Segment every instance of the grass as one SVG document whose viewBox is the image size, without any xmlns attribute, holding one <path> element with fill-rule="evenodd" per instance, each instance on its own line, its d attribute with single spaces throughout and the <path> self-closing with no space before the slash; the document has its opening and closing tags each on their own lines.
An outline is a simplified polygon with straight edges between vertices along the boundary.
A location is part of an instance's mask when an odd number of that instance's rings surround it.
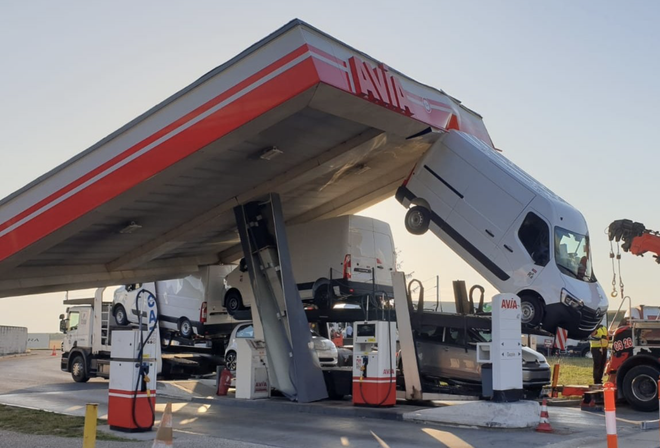
<svg viewBox="0 0 660 448">
<path fill-rule="evenodd" d="M 73 438 L 83 438 L 84 417 L 78 417 L 70 416 L 43 411 L 0 405 L 0 429 L 15 432 L 38 435 L 48 435 Z M 127 439 L 97 431 L 97 440 L 121 441 L 133 441 Z M 97 421 L 97 424 L 105 424 L 105 421 Z"/>
<path fill-rule="evenodd" d="M 559 364 L 560 368 L 558 385 L 589 385 L 593 383 L 593 363 L 592 359 L 583 357 L 548 357 L 547 361 L 553 369 L 555 364 Z"/>
</svg>

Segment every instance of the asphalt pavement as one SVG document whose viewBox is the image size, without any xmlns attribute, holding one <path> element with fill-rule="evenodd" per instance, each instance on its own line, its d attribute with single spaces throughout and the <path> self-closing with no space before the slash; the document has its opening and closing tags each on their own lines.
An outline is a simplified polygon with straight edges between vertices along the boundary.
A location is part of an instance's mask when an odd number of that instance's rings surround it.
<svg viewBox="0 0 660 448">
<path fill-rule="evenodd" d="M 550 423 L 554 431 L 550 434 L 537 433 L 533 429 L 507 430 L 452 426 L 435 423 L 402 421 L 402 415 L 423 407 L 402 404 L 390 409 L 357 408 L 348 400 L 304 404 L 292 403 L 281 397 L 269 400 L 247 401 L 215 396 L 213 380 L 159 382 L 157 403 L 158 420 L 167 401 L 173 404 L 174 446 L 217 447 L 304 447 L 327 448 L 340 446 L 401 448 L 422 446 L 454 448 L 487 447 L 526 448 L 530 446 L 552 448 L 596 448 L 607 446 L 604 414 L 580 411 L 579 407 L 549 407 Z M 96 378 L 85 384 L 74 383 L 69 374 L 59 371 L 59 357 L 52 357 L 44 352 L 29 356 L 0 360 L 0 403 L 37 408 L 73 415 L 84 415 L 85 404 L 91 402 L 99 403 L 99 415 L 102 419 L 107 413 L 107 381 Z M 640 429 L 640 421 L 657 419 L 657 413 L 639 413 L 624 407 L 617 410 L 617 426 L 620 447 L 641 448 L 659 447 L 659 429 L 644 431 Z M 21 446 L 58 448 L 72 445 L 72 439 L 15 434 L 2 431 L 0 435 L 0 448 Z M 119 436 L 136 438 L 142 441 L 129 443 L 98 441 L 96 447 L 137 446 L 152 447 L 155 431 L 135 435 L 115 433 Z M 448 404 L 436 403 L 440 407 Z"/>
</svg>

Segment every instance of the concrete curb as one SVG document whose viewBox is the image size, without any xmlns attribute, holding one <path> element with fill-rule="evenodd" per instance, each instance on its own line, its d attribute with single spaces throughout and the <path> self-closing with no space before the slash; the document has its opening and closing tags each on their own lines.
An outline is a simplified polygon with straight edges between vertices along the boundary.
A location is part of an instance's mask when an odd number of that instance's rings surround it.
<svg viewBox="0 0 660 448">
<path fill-rule="evenodd" d="M 351 401 L 338 400 L 309 403 L 292 402 L 283 397 L 272 397 L 268 399 L 248 400 L 236 399 L 232 392 L 225 396 L 216 396 L 215 380 L 199 380 L 195 382 L 158 382 L 158 395 L 184 401 L 207 404 L 219 404 L 223 406 L 250 409 L 267 409 L 272 412 L 307 413 L 311 414 L 353 418 L 367 418 L 398 421 L 407 421 L 493 428 L 528 428 L 535 427 L 539 424 L 540 404 L 534 401 L 522 401 L 514 403 L 497 403 L 485 401 L 445 401 L 436 403 L 437 407 L 419 406 L 398 402 L 396 407 L 378 408 L 354 406 Z"/>
<path fill-rule="evenodd" d="M 536 427 L 539 423 L 540 407 L 537 402 L 523 401 L 512 403 L 498 403 L 482 401 L 477 401 L 437 408 L 414 411 L 403 414 L 403 420 L 409 421 L 438 423 L 478 427 L 516 429 Z"/>
</svg>

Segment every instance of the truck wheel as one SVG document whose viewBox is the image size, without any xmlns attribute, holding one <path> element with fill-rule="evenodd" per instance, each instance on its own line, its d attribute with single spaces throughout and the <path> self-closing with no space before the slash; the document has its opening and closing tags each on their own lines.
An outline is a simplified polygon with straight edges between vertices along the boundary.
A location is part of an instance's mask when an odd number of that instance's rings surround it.
<svg viewBox="0 0 660 448">
<path fill-rule="evenodd" d="M 407 230 L 412 234 L 417 235 L 421 235 L 427 232 L 430 222 L 430 214 L 429 210 L 421 206 L 414 206 L 406 212 L 404 224 Z"/>
<path fill-rule="evenodd" d="M 623 395 L 626 400 L 635 410 L 647 412 L 653 411 L 657 411 L 659 406 L 657 382 L 660 375 L 660 369 L 649 365 L 640 365 L 632 368 L 625 376 L 623 382 Z"/>
<path fill-rule="evenodd" d="M 122 305 L 118 304 L 115 308 L 113 313 L 116 321 L 118 325 L 123 326 L 127 325 L 128 321 L 127 314 L 125 309 Z"/>
<path fill-rule="evenodd" d="M 331 309 L 333 307 L 334 299 L 335 299 L 334 294 L 330 285 L 330 281 L 326 279 L 317 280 L 313 294 L 313 301 L 314 305 L 316 305 L 318 309 L 323 310 Z"/>
<path fill-rule="evenodd" d="M 242 297 L 239 291 L 235 290 L 231 290 L 226 294 L 225 301 L 225 307 L 230 315 L 234 315 L 238 311 L 244 308 Z"/>
<path fill-rule="evenodd" d="M 532 326 L 538 326 L 541 324 L 543 317 L 543 305 L 539 298 L 532 295 L 527 294 L 520 296 L 521 302 L 521 320 L 522 324 Z"/>
<path fill-rule="evenodd" d="M 72 377 L 75 382 L 83 383 L 88 381 L 89 377 L 87 373 L 87 369 L 86 364 L 84 358 L 80 355 L 76 355 L 72 361 L 71 366 L 71 371 Z"/>
<path fill-rule="evenodd" d="M 193 334 L 193 328 L 191 323 L 189 319 L 185 317 L 184 317 L 179 320 L 178 328 L 180 333 L 182 337 L 187 338 L 191 338 Z"/>
<path fill-rule="evenodd" d="M 225 367 L 231 371 L 235 373 L 236 369 L 237 355 L 235 351 L 231 350 L 225 354 L 224 361 L 225 359 Z"/>
</svg>

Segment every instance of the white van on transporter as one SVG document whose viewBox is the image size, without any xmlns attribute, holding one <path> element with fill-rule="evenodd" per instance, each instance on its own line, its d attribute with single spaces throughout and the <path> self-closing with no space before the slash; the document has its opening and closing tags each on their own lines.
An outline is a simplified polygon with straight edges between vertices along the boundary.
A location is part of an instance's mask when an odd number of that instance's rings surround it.
<svg viewBox="0 0 660 448">
<path fill-rule="evenodd" d="M 395 249 L 389 224 L 372 218 L 353 215 L 345 215 L 303 224 L 288 226 L 286 229 L 293 272 L 302 300 L 313 302 L 318 308 L 325 309 L 331 308 L 336 300 L 350 299 L 359 302 L 366 297 L 392 298 L 392 284 L 391 275 L 396 267 Z M 229 314 L 248 307 L 255 302 L 245 261 L 241 260 L 240 266 L 225 278 L 226 290 L 223 301 Z"/>
<path fill-rule="evenodd" d="M 607 311 L 608 301 L 593 272 L 587 224 L 581 213 L 485 143 L 468 134 L 452 130 L 441 137 L 420 160 L 396 194 L 397 200 L 408 209 L 405 219 L 406 228 L 413 234 L 423 234 L 429 229 L 501 292 L 516 293 L 521 299 L 523 324 L 540 327 L 554 334 L 557 327 L 565 328 L 572 339 L 584 339 L 594 330 Z"/>
</svg>

